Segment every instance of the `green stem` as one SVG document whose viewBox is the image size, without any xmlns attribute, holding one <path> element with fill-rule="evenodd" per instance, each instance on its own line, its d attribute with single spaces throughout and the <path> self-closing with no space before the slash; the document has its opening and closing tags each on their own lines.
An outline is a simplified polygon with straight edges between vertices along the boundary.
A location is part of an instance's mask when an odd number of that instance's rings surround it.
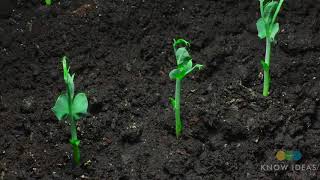
<svg viewBox="0 0 320 180">
<path fill-rule="evenodd" d="M 268 68 L 264 68 L 264 79 L 263 92 L 263 96 L 267 96 L 269 95 L 270 81 L 270 65 L 271 49 L 271 40 L 268 38 L 266 38 L 266 47 L 265 62 L 268 66 Z"/>
<path fill-rule="evenodd" d="M 181 97 L 180 93 L 181 89 L 181 84 L 182 80 L 180 79 L 176 79 L 176 83 L 175 98 L 175 111 L 176 127 L 176 136 L 179 137 L 182 131 L 182 124 L 180 114 L 180 101 Z"/>
<path fill-rule="evenodd" d="M 77 133 L 76 122 L 73 118 L 72 115 L 70 119 L 71 123 L 71 138 L 70 142 L 72 146 L 73 150 L 73 156 L 75 164 L 79 165 L 80 163 L 80 157 L 79 140 L 77 138 Z"/>
<path fill-rule="evenodd" d="M 284 1 L 285 0 L 280 0 L 276 10 L 275 11 L 274 15 L 272 19 L 271 24 L 274 24 L 278 15 L 279 12 Z"/>
<path fill-rule="evenodd" d="M 73 151 L 73 156 L 75 164 L 78 165 L 80 164 L 80 155 L 79 144 L 80 142 L 77 137 L 77 131 L 76 122 L 73 117 L 72 114 L 72 110 L 73 98 L 70 91 L 70 89 L 68 86 L 67 93 L 68 91 L 69 107 L 69 114 L 71 130 L 71 135 L 70 144 L 72 145 Z"/>
</svg>

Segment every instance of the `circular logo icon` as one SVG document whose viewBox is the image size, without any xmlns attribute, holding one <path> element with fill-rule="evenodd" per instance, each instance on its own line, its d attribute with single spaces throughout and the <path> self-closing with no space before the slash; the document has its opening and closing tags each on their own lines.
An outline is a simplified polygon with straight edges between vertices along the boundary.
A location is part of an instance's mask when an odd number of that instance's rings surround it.
<svg viewBox="0 0 320 180">
<path fill-rule="evenodd" d="M 302 158 L 302 156 L 301 152 L 297 150 L 298 151 L 293 151 L 293 160 L 298 161 Z"/>
<path fill-rule="evenodd" d="M 276 156 L 277 160 L 281 161 L 285 160 L 286 156 L 286 153 L 283 151 L 278 151 L 276 154 Z"/>
</svg>

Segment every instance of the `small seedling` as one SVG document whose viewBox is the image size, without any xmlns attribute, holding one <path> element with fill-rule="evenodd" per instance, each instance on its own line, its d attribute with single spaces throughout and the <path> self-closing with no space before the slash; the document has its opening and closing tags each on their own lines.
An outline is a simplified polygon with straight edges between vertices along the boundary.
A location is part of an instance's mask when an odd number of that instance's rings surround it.
<svg viewBox="0 0 320 180">
<path fill-rule="evenodd" d="M 44 0 L 45 4 L 48 6 L 50 6 L 52 4 L 52 0 Z"/>
<path fill-rule="evenodd" d="M 188 74 L 192 72 L 195 69 L 199 69 L 199 70 L 203 68 L 203 65 L 197 64 L 193 67 L 192 59 L 187 49 L 189 46 L 190 48 L 190 43 L 183 39 L 177 39 L 179 40 L 174 40 L 173 47 L 177 63 L 177 69 L 172 70 L 169 74 L 170 79 L 172 80 L 176 80 L 175 99 L 171 98 L 170 97 L 170 102 L 175 112 L 175 116 L 176 126 L 175 124 L 176 132 L 176 136 L 179 137 L 182 131 L 182 123 L 180 115 L 180 109 L 181 95 L 180 97 L 182 79 Z"/>
<path fill-rule="evenodd" d="M 61 94 L 58 98 L 52 110 L 55 114 L 57 118 L 59 121 L 65 118 L 69 119 L 70 120 L 71 128 L 71 135 L 70 144 L 72 145 L 73 151 L 74 162 L 78 165 L 80 164 L 80 152 L 79 148 L 80 140 L 78 140 L 77 135 L 77 131 L 76 122 L 83 116 L 87 114 L 88 102 L 86 95 L 83 93 L 78 93 L 75 97 L 74 94 L 74 75 L 76 74 L 70 75 L 69 71 L 70 67 L 68 67 L 67 62 L 67 58 L 65 55 L 62 59 L 64 78 L 64 79 L 66 86 L 66 93 Z"/>
<path fill-rule="evenodd" d="M 275 37 L 277 34 L 279 30 L 279 23 L 276 22 L 276 19 L 280 10 L 284 0 L 276 1 L 270 0 L 272 1 L 265 2 L 265 0 L 259 0 L 260 2 L 260 8 L 261 18 L 257 21 L 256 25 L 258 30 L 258 36 L 261 40 L 262 39 L 266 38 L 266 50 L 265 59 L 260 61 L 262 65 L 264 72 L 264 79 L 263 92 L 263 96 L 268 96 L 269 94 L 270 82 L 270 68 L 271 46 L 274 41 L 275 43 Z"/>
</svg>

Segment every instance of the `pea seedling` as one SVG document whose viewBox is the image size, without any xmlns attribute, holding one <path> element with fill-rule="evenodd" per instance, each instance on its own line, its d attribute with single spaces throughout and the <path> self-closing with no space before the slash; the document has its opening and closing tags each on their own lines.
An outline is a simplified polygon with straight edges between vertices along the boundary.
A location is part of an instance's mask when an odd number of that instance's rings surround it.
<svg viewBox="0 0 320 180">
<path fill-rule="evenodd" d="M 200 70 L 203 66 L 204 65 L 197 64 L 193 67 L 192 59 L 187 49 L 189 46 L 190 48 L 190 43 L 183 39 L 177 39 L 179 40 L 174 40 L 173 47 L 177 63 L 178 68 L 173 70 L 169 73 L 169 76 L 171 80 L 176 80 L 175 97 L 175 99 L 171 98 L 170 97 L 170 102 L 175 112 L 175 122 L 176 136 L 179 137 L 182 131 L 182 123 L 180 115 L 180 104 L 181 98 L 180 94 L 181 88 L 182 79 L 188 74 L 192 72 L 195 68 Z M 182 46 L 180 47 L 177 50 L 177 46 Z"/>
<path fill-rule="evenodd" d="M 275 41 L 275 37 L 279 30 L 279 23 L 276 22 L 276 19 L 280 10 L 284 0 L 277 1 L 273 1 L 273 0 L 265 3 L 265 0 L 259 0 L 260 2 L 260 8 L 261 18 L 257 21 L 256 25 L 258 30 L 258 36 L 261 40 L 262 39 L 266 38 L 266 50 L 265 59 L 260 61 L 262 65 L 264 72 L 264 79 L 263 92 L 263 96 L 268 96 L 269 94 L 270 82 L 270 68 L 271 46 L 274 41 Z"/>
<path fill-rule="evenodd" d="M 65 55 L 62 59 L 63 67 L 64 79 L 66 86 L 66 93 L 61 94 L 58 98 L 52 110 L 55 114 L 57 118 L 59 121 L 67 117 L 70 121 L 71 127 L 71 135 L 70 144 L 72 145 L 73 151 L 73 155 L 74 161 L 77 165 L 80 164 L 80 152 L 79 148 L 80 140 L 78 140 L 77 135 L 77 130 L 76 123 L 79 118 L 87 114 L 88 102 L 86 95 L 83 93 L 78 93 L 75 97 L 74 94 L 74 75 L 76 74 L 70 75 L 69 71 L 70 67 L 68 67 L 67 62 L 67 58 Z"/>
</svg>

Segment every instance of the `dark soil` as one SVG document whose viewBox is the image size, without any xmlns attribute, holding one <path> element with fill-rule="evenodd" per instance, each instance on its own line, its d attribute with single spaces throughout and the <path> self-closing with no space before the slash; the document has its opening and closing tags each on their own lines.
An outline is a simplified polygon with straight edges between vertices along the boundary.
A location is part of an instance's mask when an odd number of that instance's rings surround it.
<svg viewBox="0 0 320 180">
<path fill-rule="evenodd" d="M 273 49 L 271 62 L 272 84 L 270 97 L 263 97 L 260 60 L 264 57 L 265 43 L 257 37 L 255 23 L 259 15 L 258 0 L 225 0 L 217 1 L 194 0 L 186 1 L 166 0 L 140 1 L 118 0 L 87 0 L 75 1 L 67 0 L 55 1 L 53 6 L 45 7 L 37 0 L 5 0 L 1 2 L 0 41 L 1 52 L 0 69 L 0 179 L 117 179 L 121 180 L 142 179 L 181 179 L 194 180 L 209 179 L 320 179 L 320 170 L 286 171 L 262 170 L 261 165 L 288 164 L 320 164 L 320 4 L 318 0 L 287 0 L 279 18 L 281 29 Z M 87 93 L 90 103 L 90 115 L 78 122 L 78 135 L 81 141 L 81 167 L 72 165 L 71 148 L 69 144 L 70 128 L 67 122 L 58 122 L 51 109 L 58 95 L 65 89 L 62 76 L 61 59 L 64 54 L 71 59 L 71 71 L 76 73 L 76 90 Z M 182 101 L 182 117 L 185 129 L 181 138 L 177 139 L 174 133 L 174 113 L 168 102 L 168 98 L 174 95 L 175 82 L 170 80 L 168 74 L 176 66 L 172 48 L 172 38 L 184 38 L 191 41 L 191 53 L 195 63 L 205 64 L 205 69 L 194 73 L 183 81 Z M 300 150 L 303 156 L 301 160 L 280 162 L 275 157 L 276 151 L 281 150 Z"/>
</svg>

